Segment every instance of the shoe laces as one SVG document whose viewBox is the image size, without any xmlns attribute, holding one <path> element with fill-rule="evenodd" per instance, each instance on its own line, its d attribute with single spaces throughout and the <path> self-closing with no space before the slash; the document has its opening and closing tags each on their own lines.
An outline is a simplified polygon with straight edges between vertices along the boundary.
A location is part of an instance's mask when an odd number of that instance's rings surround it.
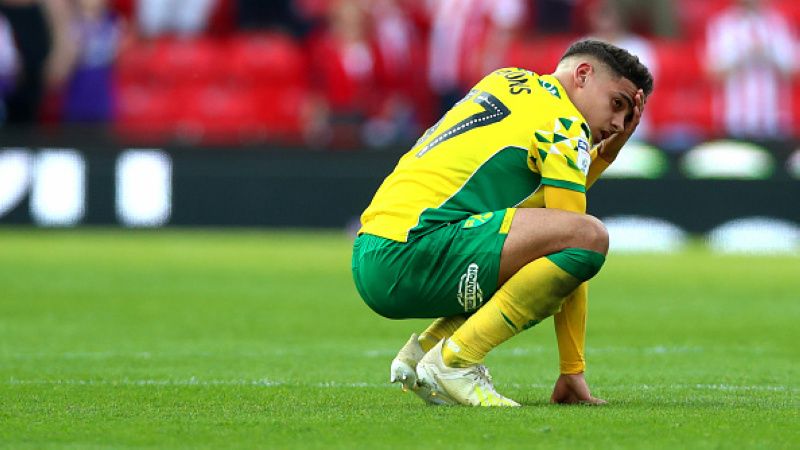
<svg viewBox="0 0 800 450">
<path fill-rule="evenodd" d="M 494 390 L 493 381 L 488 369 L 485 365 L 477 365 L 471 372 L 474 378 L 474 380 Z"/>
<path fill-rule="evenodd" d="M 481 388 L 485 397 L 480 404 L 489 405 L 505 405 L 504 401 L 510 400 L 497 392 L 493 385 L 493 381 L 491 376 L 487 367 L 483 365 L 477 365 L 472 372 L 472 374 L 476 382 Z"/>
</svg>

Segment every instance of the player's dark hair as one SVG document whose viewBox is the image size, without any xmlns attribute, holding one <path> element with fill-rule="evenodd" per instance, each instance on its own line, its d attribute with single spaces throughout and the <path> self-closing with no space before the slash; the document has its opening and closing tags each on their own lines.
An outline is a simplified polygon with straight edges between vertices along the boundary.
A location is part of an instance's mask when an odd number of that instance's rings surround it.
<svg viewBox="0 0 800 450">
<path fill-rule="evenodd" d="M 618 75 L 628 79 L 644 92 L 645 96 L 649 96 L 652 92 L 653 88 L 653 78 L 647 67 L 641 63 L 638 57 L 621 48 L 606 42 L 590 39 L 574 42 L 566 51 L 562 57 L 561 60 L 574 55 L 589 55 L 595 57 L 610 68 L 614 72 Z"/>
</svg>

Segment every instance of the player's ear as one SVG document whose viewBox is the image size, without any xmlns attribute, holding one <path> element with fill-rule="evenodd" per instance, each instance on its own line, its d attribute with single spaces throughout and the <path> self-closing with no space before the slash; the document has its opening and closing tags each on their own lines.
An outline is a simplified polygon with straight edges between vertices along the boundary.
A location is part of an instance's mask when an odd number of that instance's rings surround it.
<svg viewBox="0 0 800 450">
<path fill-rule="evenodd" d="M 585 87 L 588 77 L 593 74 L 594 68 L 589 62 L 585 62 L 585 61 L 578 64 L 573 72 L 574 82 L 576 86 L 581 88 Z"/>
</svg>

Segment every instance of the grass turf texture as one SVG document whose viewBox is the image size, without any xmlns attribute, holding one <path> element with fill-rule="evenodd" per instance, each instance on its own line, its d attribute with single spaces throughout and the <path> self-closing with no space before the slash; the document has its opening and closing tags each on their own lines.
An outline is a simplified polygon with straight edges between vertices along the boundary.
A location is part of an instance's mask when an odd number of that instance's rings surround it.
<svg viewBox="0 0 800 450">
<path fill-rule="evenodd" d="M 148 232 L 100 230 L 56 231 L 0 228 L 0 448 L 15 448 L 527 448 L 790 448 L 800 443 L 798 344 L 800 308 L 800 257 L 717 257 L 697 247 L 669 257 L 613 254 L 591 288 L 588 342 L 589 380 L 595 394 L 610 401 L 606 407 L 554 406 L 547 403 L 558 365 L 552 321 L 547 321 L 496 350 L 488 359 L 499 391 L 525 404 L 519 409 L 426 408 L 414 395 L 387 384 L 389 361 L 411 332 L 425 327 L 425 321 L 390 321 L 374 315 L 357 297 L 349 273 L 350 238 L 338 233 L 173 230 Z"/>
</svg>

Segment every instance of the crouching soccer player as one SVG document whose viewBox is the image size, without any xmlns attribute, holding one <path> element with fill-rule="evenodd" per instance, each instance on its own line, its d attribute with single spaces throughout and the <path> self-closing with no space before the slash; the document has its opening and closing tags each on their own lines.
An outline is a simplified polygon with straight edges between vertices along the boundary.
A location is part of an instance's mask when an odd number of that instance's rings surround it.
<svg viewBox="0 0 800 450">
<path fill-rule="evenodd" d="M 385 318 L 438 318 L 420 335 L 413 335 L 391 364 L 391 380 L 415 392 L 428 403 L 494 406 L 520 406 L 497 392 L 483 362 L 486 354 L 503 342 L 554 314 L 561 373 L 550 401 L 562 403 L 604 403 L 592 396 L 583 375 L 588 281 L 602 268 L 609 238 L 602 222 L 586 214 L 585 192 L 615 158 L 638 124 L 646 101 L 654 85 L 649 70 L 627 51 L 603 42 L 585 39 L 570 46 L 551 75 L 539 75 L 520 68 L 499 69 L 487 76 L 420 138 L 381 185 L 362 217 L 362 227 L 355 241 L 352 268 L 356 287 L 367 305 Z"/>
</svg>

